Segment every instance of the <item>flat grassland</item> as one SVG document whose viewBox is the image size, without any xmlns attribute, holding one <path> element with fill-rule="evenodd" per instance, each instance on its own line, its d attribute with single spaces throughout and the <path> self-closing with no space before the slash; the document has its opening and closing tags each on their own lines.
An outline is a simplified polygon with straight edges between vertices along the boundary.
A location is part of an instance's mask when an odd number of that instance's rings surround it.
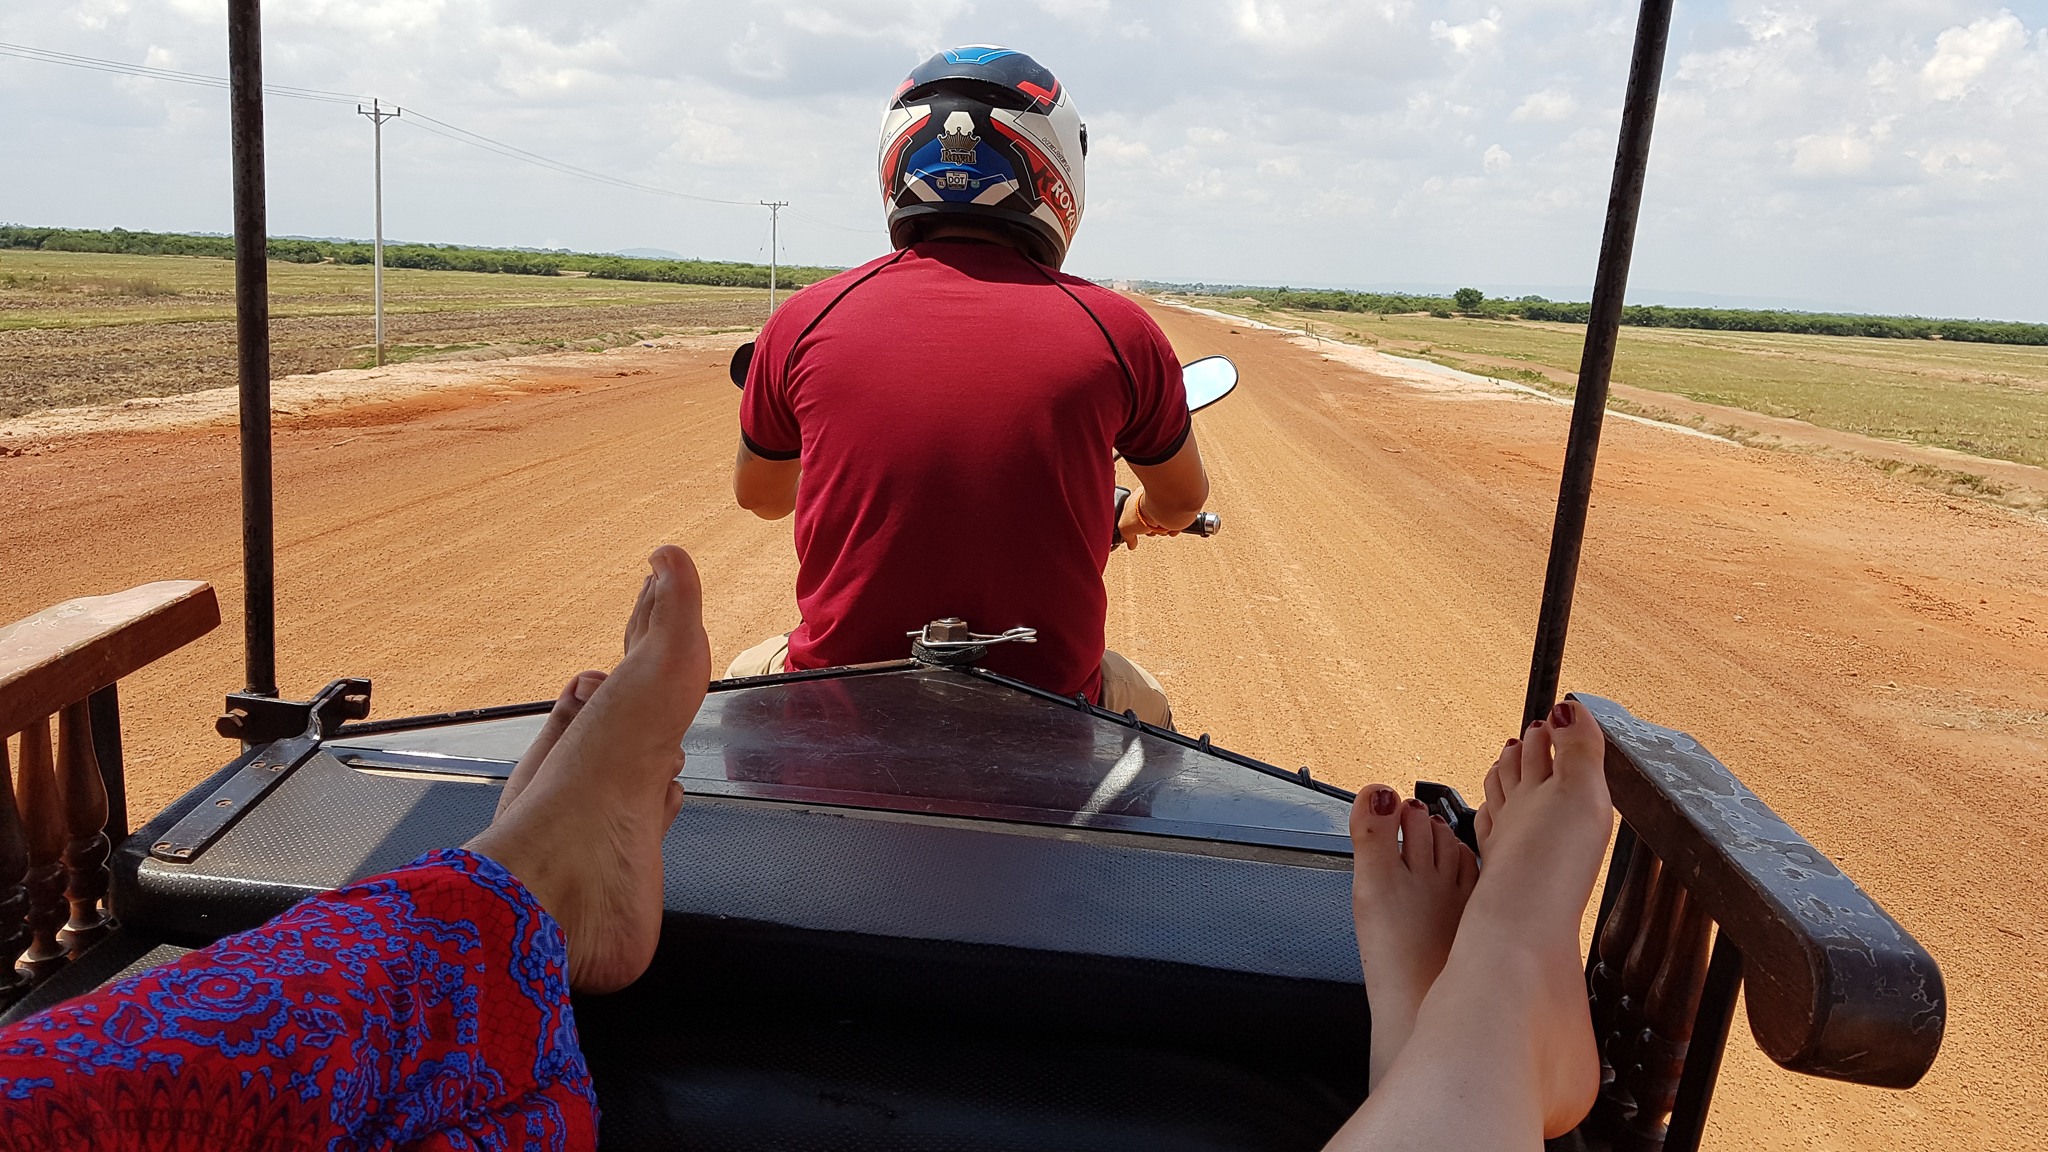
<svg viewBox="0 0 2048 1152">
<path fill-rule="evenodd" d="M 215 258 L 0 250 L 0 420 L 37 410 L 231 386 L 235 383 L 234 264 Z M 608 347 L 653 335 L 714 331 L 757 325 L 766 315 L 766 294 L 761 290 L 600 279 L 391 269 L 384 272 L 388 358 L 484 358 L 564 347 Z M 279 377 L 371 363 L 373 270 L 366 266 L 273 262 L 269 264 L 273 374 Z"/>
<path fill-rule="evenodd" d="M 2048 347 L 1916 340 L 1623 327 L 1613 377 L 1619 383 L 1886 440 L 1930 446 L 2038 466 L 2048 466 Z M 1585 333 L 1582 325 L 1473 318 L 1310 311 L 1277 312 L 1242 299 L 1186 297 L 1185 302 L 1344 340 L 1481 374 L 1513 379 L 1567 394 L 1573 390 Z"/>
</svg>

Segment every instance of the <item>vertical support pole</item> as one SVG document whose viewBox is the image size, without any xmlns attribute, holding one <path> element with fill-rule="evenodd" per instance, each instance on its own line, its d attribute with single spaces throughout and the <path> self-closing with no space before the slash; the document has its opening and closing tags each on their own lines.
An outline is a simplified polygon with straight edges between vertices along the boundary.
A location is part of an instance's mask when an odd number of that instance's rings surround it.
<svg viewBox="0 0 2048 1152">
<path fill-rule="evenodd" d="M 383 297 L 383 275 L 384 271 L 381 164 L 381 128 L 384 121 L 402 115 L 402 107 L 388 112 L 383 111 L 379 99 L 373 98 L 372 109 L 365 110 L 358 105 L 358 113 L 369 118 L 373 124 L 374 150 L 374 202 L 375 206 L 373 288 L 375 364 L 382 367 L 386 361 L 386 348 Z"/>
<path fill-rule="evenodd" d="M 777 202 L 761 201 L 762 205 L 771 207 L 771 235 L 770 246 L 771 268 L 769 291 L 769 311 L 771 316 L 775 310 L 779 248 L 779 207 L 787 206 L 788 202 Z"/>
<path fill-rule="evenodd" d="M 17 797 L 28 848 L 28 867 L 25 879 L 27 901 L 26 921 L 33 940 L 18 964 L 38 983 L 68 962 L 68 949 L 57 937 L 67 921 L 63 853 L 66 841 L 63 807 L 57 786 L 47 717 L 34 722 L 21 734 Z"/>
<path fill-rule="evenodd" d="M 1631 832 L 1628 860 L 1616 862 L 1622 870 L 1618 877 L 1611 866 L 1607 887 L 1614 897 L 1603 896 L 1603 902 L 1608 904 L 1608 914 L 1596 919 L 1588 968 L 1589 999 L 1596 1026 L 1596 1037 L 1604 1062 L 1624 995 L 1623 974 L 1627 957 L 1648 915 L 1651 893 L 1661 869 L 1659 858 L 1645 846 L 1635 841 Z"/>
<path fill-rule="evenodd" d="M 274 547 L 267 274 L 267 236 L 260 14 L 260 0 L 228 0 L 229 49 L 243 532 L 246 692 L 264 696 L 276 696 Z"/>
<path fill-rule="evenodd" d="M 1642 0 L 1612 184 L 1563 469 L 1521 727 L 1543 719 L 1555 702 L 1625 291 L 1639 211 L 1672 9 L 1672 0 Z"/>
<path fill-rule="evenodd" d="M 91 735 L 94 752 L 107 798 L 108 810 L 104 829 L 111 848 L 119 846 L 126 838 L 129 831 L 117 685 L 110 685 L 89 696 Z"/>
<path fill-rule="evenodd" d="M 1738 947 L 1723 933 L 1717 931 L 1666 1135 L 1663 1152 L 1697 1152 L 1702 1137 L 1743 977 L 1743 957 Z"/>
<path fill-rule="evenodd" d="M 1623 880 L 1630 866 L 1637 839 L 1633 827 L 1623 818 L 1617 825 L 1608 866 L 1601 892 L 1593 930 L 1593 938 L 1597 942 L 1607 921 L 1621 895 Z M 1589 977 L 1592 973 L 1597 952 L 1597 943 L 1587 965 Z"/>
<path fill-rule="evenodd" d="M 33 935 L 28 924 L 29 896 L 26 882 L 30 866 L 30 853 L 24 825 L 15 801 L 12 772 L 7 752 L 7 737 L 0 735 L 0 1010 L 10 1006 L 28 991 L 30 984 L 28 976 L 16 967 L 16 961 L 29 946 Z"/>
<path fill-rule="evenodd" d="M 58 717 L 57 782 L 66 836 L 63 853 L 66 882 L 64 894 L 71 911 L 61 936 L 74 960 L 111 932 L 110 916 L 101 906 L 110 887 L 110 843 L 104 829 L 108 819 L 108 800 L 93 747 L 89 701 L 82 700 L 65 707 Z"/>
</svg>

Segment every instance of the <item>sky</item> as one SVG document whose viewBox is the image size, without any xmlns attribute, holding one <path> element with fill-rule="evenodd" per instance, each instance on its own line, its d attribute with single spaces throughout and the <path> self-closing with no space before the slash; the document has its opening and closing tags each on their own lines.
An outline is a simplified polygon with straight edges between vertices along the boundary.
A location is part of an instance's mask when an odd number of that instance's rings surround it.
<svg viewBox="0 0 2048 1152">
<path fill-rule="evenodd" d="M 1028 51 L 1062 78 L 1090 129 L 1086 216 L 1066 268 L 1085 277 L 1307 286 L 1454 287 L 1584 298 L 1598 250 L 1636 7 L 1606 0 L 1007 0 L 853 0 L 790 4 L 749 0 L 273 0 L 264 14 L 267 82 L 376 98 L 556 160 L 673 192 L 744 202 L 786 200 L 779 247 L 786 262 L 851 266 L 888 250 L 873 164 L 882 108 L 907 70 L 942 46 L 993 42 Z M 1965 0 L 1742 0 L 1677 5 L 1631 280 L 1631 297 L 2048 322 L 2048 0 L 2002 5 Z M 0 56 L 0 222 L 222 233 L 231 228 L 225 91 Z M 414 241 L 600 250 L 659 248 L 706 259 L 766 260 L 768 211 L 634 191 L 558 173 L 433 134 L 434 123 L 403 117 L 385 127 L 386 236 Z M 372 231 L 371 127 L 349 104 L 271 98 L 266 110 L 271 233 L 366 238 Z M 0 11 L 0 43 L 224 77 L 226 7 L 217 0 L 13 0 Z"/>
</svg>

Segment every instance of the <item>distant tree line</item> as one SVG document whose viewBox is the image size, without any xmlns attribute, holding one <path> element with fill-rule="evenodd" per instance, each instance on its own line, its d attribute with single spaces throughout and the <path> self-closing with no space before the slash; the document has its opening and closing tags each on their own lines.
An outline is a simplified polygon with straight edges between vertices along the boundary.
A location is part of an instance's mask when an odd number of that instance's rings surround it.
<svg viewBox="0 0 2048 1152">
<path fill-rule="evenodd" d="M 1786 311 L 1633 305 L 1624 307 L 1621 323 L 1632 326 L 1709 330 L 1946 340 L 2001 344 L 2048 345 L 2048 324 Z M 1145 289 L 1253 299 L 1274 308 L 1386 314 L 1423 313 L 1585 324 L 1590 318 L 1589 302 L 1554 302 L 1535 295 L 1512 299 L 1488 299 L 1475 289 L 1462 289 L 1452 297 L 1236 286 L 1144 284 Z"/>
<path fill-rule="evenodd" d="M 386 244 L 383 264 L 395 268 L 550 276 L 582 271 L 592 278 L 767 288 L 770 271 L 765 265 L 713 261 L 646 259 L 608 255 L 461 247 L 453 245 Z M 0 225 L 0 248 L 141 255 L 172 255 L 233 258 L 232 236 L 151 233 L 114 229 L 105 231 Z M 271 238 L 266 245 L 270 260 L 303 264 L 367 265 L 374 261 L 374 245 L 365 242 Z M 776 273 L 778 285 L 794 288 L 833 275 L 838 269 L 807 266 L 782 266 Z"/>
</svg>

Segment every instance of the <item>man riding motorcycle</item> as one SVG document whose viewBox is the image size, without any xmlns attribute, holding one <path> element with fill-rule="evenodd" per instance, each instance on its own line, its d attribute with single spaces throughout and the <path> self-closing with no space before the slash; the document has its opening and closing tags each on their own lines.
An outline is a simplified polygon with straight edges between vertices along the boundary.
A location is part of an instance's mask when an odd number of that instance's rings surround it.
<svg viewBox="0 0 2048 1152">
<path fill-rule="evenodd" d="M 1140 308 L 1112 292 L 1058 271 L 1082 216 L 1086 130 L 1059 80 L 1027 55 L 994 46 L 941 51 L 904 79 L 885 116 L 878 165 L 894 253 L 816 284 L 790 299 L 762 330 L 746 378 L 733 490 L 740 505 L 771 521 L 794 512 L 801 625 L 740 655 L 728 677 L 894 659 L 906 651 L 906 634 L 937 618 L 959 617 L 984 634 L 1032 626 L 1038 642 L 992 646 L 985 667 L 1166 726 L 1172 713 L 1156 679 L 1104 646 L 1106 595 L 1101 576 L 1115 535 L 1132 549 L 1141 535 L 1169 534 L 1189 526 L 1208 498 L 1208 481 L 1194 440 L 1177 358 L 1165 336 Z M 1115 525 L 1113 451 L 1121 453 L 1141 483 Z"/>
</svg>

